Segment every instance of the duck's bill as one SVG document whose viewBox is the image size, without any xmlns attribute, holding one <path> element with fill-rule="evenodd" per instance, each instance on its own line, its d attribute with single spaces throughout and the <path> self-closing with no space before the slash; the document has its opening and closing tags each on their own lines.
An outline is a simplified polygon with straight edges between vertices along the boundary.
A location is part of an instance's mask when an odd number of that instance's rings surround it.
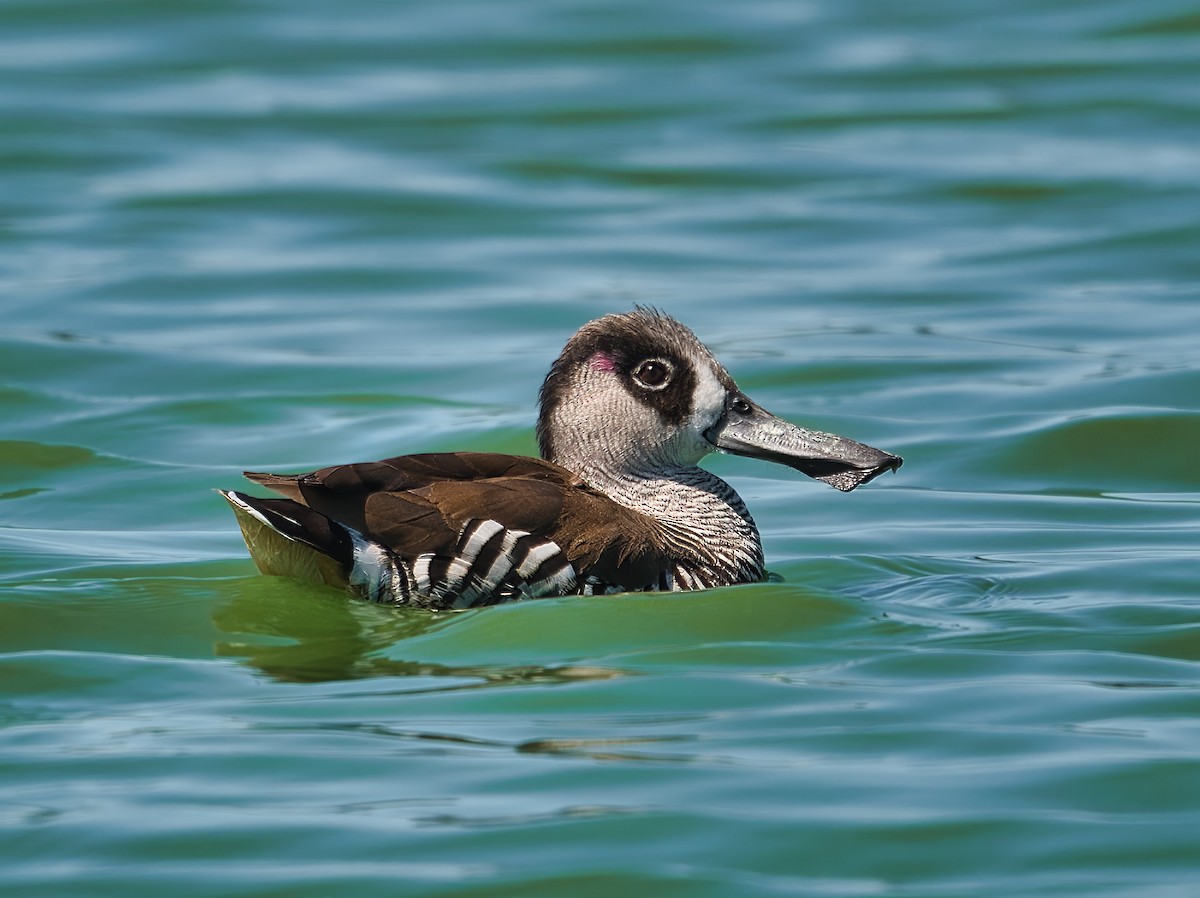
<svg viewBox="0 0 1200 898">
<path fill-rule="evenodd" d="M 794 468 L 809 476 L 843 491 L 850 491 L 885 472 L 897 470 L 903 462 L 902 458 L 840 436 L 801 428 L 781 419 L 750 402 L 750 413 L 742 414 L 730 409 L 722 419 L 706 433 L 707 439 L 718 449 L 734 454 L 767 460 Z"/>
</svg>

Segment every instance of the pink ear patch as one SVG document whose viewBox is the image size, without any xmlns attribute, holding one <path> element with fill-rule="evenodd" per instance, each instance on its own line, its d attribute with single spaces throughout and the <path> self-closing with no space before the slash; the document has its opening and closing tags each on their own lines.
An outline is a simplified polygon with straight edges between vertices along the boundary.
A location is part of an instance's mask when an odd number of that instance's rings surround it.
<svg viewBox="0 0 1200 898">
<path fill-rule="evenodd" d="M 615 361 L 612 356 L 604 352 L 598 352 L 592 356 L 590 361 L 591 367 L 595 370 L 611 373 L 615 373 L 617 369 Z"/>
</svg>

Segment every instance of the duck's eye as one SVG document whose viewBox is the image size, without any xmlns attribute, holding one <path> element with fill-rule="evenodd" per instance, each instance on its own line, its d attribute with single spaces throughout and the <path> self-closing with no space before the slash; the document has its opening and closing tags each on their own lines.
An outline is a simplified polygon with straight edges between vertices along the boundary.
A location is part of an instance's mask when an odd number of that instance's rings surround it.
<svg viewBox="0 0 1200 898">
<path fill-rule="evenodd" d="M 632 377 L 638 385 L 651 390 L 661 390 L 670 382 L 673 372 L 673 366 L 667 360 L 655 358 L 642 361 L 632 370 Z"/>
<path fill-rule="evenodd" d="M 741 396 L 735 396 L 730 404 L 730 409 L 738 414 L 747 415 L 751 413 L 751 406 L 748 400 Z"/>
</svg>

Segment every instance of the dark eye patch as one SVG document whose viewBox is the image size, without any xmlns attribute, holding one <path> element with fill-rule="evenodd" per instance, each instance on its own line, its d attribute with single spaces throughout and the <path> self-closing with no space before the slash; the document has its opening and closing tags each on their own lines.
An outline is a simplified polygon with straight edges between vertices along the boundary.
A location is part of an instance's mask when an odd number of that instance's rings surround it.
<svg viewBox="0 0 1200 898">
<path fill-rule="evenodd" d="M 629 361 L 623 369 L 626 388 L 633 397 L 643 404 L 656 410 L 666 426 L 677 426 L 683 423 L 691 413 L 691 408 L 695 386 L 695 378 L 689 366 L 680 361 L 661 352 L 661 347 L 657 352 L 637 352 L 628 354 Z"/>
</svg>

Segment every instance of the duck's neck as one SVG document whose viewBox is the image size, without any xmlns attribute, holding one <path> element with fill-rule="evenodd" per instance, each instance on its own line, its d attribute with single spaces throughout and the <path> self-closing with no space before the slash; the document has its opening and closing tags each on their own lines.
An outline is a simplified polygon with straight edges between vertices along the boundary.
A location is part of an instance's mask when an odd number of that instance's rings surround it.
<svg viewBox="0 0 1200 898">
<path fill-rule="evenodd" d="M 697 589 L 761 580 L 764 576 L 763 557 L 759 532 L 750 514 L 739 496 L 724 480 L 697 466 L 675 465 L 638 473 L 594 469 L 578 472 L 583 480 L 621 505 L 651 517 L 657 522 L 662 551 L 676 561 L 672 575 L 676 589 Z"/>
</svg>

